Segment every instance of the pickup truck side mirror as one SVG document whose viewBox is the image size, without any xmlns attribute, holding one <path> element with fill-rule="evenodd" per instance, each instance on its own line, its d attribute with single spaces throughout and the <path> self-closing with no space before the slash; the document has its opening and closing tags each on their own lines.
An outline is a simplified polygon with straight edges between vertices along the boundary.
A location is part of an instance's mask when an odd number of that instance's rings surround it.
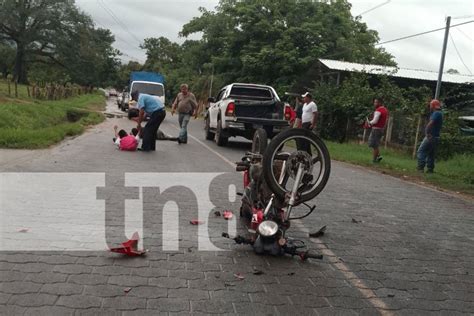
<svg viewBox="0 0 474 316">
<path fill-rule="evenodd" d="M 216 101 L 214 97 L 209 97 L 208 100 L 209 103 L 215 103 Z"/>
</svg>

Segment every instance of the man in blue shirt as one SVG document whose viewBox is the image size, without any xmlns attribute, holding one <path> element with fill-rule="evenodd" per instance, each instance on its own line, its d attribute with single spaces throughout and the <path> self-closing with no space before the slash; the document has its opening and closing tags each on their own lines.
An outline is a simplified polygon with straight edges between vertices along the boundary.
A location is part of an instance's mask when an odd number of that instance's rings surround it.
<svg viewBox="0 0 474 316">
<path fill-rule="evenodd" d="M 147 152 L 156 150 L 156 136 L 160 125 L 166 116 L 166 112 L 163 103 L 155 97 L 147 94 L 140 93 L 137 91 L 132 91 L 131 96 L 132 100 L 137 101 L 137 106 L 139 110 L 139 116 L 137 121 L 139 130 L 141 127 L 141 122 L 144 121 L 146 114 L 147 114 L 151 117 L 143 129 L 142 138 L 143 138 L 141 150 Z"/>
<path fill-rule="evenodd" d="M 418 164 L 417 168 L 420 172 L 424 172 L 425 165 L 426 165 L 428 173 L 433 173 L 435 165 L 434 166 L 436 148 L 440 140 L 440 132 L 442 127 L 443 119 L 440 102 L 439 100 L 433 99 L 430 103 L 430 112 L 431 110 L 430 120 L 425 129 L 425 137 L 422 142 L 418 150 L 417 154 Z"/>
</svg>

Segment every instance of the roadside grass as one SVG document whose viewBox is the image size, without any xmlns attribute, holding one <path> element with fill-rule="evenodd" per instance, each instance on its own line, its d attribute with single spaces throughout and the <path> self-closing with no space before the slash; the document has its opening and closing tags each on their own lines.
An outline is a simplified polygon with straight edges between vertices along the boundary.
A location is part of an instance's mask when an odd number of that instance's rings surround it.
<svg viewBox="0 0 474 316">
<path fill-rule="evenodd" d="M 465 154 L 457 155 L 446 161 L 440 160 L 436 160 L 435 173 L 431 174 L 421 174 L 416 169 L 416 160 L 405 152 L 393 149 L 386 149 L 381 148 L 381 153 L 383 160 L 378 164 L 373 164 L 371 160 L 371 149 L 365 145 L 361 145 L 354 143 L 340 143 L 325 141 L 330 153 L 332 159 L 360 165 L 392 175 L 423 184 L 429 184 L 439 188 L 474 196 L 474 156 Z"/>
<path fill-rule="evenodd" d="M 104 120 L 104 115 L 98 111 L 105 109 L 105 104 L 103 96 L 99 94 L 94 94 L 84 95 L 72 98 L 55 101 L 38 101 L 27 97 L 25 86 L 18 85 L 19 91 L 24 90 L 25 94 L 21 93 L 19 98 L 8 97 L 6 83 L 0 82 L 0 148 L 20 148 L 29 149 L 44 148 L 54 144 L 62 140 L 66 137 L 81 134 L 88 126 L 100 123 Z"/>
</svg>

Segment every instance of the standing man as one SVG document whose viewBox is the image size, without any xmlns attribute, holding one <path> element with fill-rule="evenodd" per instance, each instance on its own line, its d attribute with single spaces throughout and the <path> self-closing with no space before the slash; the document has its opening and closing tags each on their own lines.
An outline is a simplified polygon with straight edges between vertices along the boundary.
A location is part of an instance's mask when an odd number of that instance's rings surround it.
<svg viewBox="0 0 474 316">
<path fill-rule="evenodd" d="M 187 126 L 192 115 L 197 116 L 197 102 L 194 94 L 190 92 L 187 84 L 182 84 L 180 87 L 180 91 L 174 101 L 172 107 L 172 114 L 173 116 L 177 108 L 179 116 L 179 125 L 181 129 L 178 138 L 178 143 L 187 144 Z"/>
<path fill-rule="evenodd" d="M 308 92 L 302 95 L 304 103 L 301 107 L 301 128 L 306 129 L 311 131 L 316 128 L 316 123 L 318 116 L 318 111 L 317 106 L 312 99 L 312 95 Z M 312 155 L 311 146 L 310 142 L 302 139 L 297 139 L 296 141 L 297 149 L 300 150 L 305 151 Z"/>
<path fill-rule="evenodd" d="M 388 118 L 389 112 L 383 104 L 383 99 L 379 97 L 373 99 L 373 104 L 375 108 L 375 111 L 373 115 L 373 119 L 370 121 L 368 121 L 368 126 L 372 128 L 371 132 L 368 139 L 369 147 L 373 149 L 373 163 L 379 163 L 383 158 L 380 154 L 379 147 L 381 139 L 383 135 L 384 131 Z"/>
<path fill-rule="evenodd" d="M 425 129 L 425 137 L 419 147 L 417 154 L 418 164 L 417 168 L 419 172 L 424 172 L 425 164 L 427 167 L 427 173 L 433 173 L 435 165 L 435 154 L 440 138 L 440 133 L 442 126 L 443 120 L 443 116 L 441 110 L 441 105 L 439 100 L 433 99 L 430 103 L 430 113 L 431 111 L 430 119 Z"/>
<path fill-rule="evenodd" d="M 316 103 L 313 101 L 312 96 L 309 92 L 306 92 L 306 93 L 302 95 L 304 103 L 302 107 L 302 113 L 301 117 L 302 121 L 302 128 L 312 130 L 316 128 L 316 124 L 318 116 L 318 109 Z"/>
<path fill-rule="evenodd" d="M 141 150 L 147 152 L 156 150 L 156 136 L 160 125 L 166 116 L 166 112 L 164 106 L 162 102 L 156 98 L 150 95 L 142 93 L 141 94 L 137 91 L 132 91 L 131 96 L 132 100 L 136 101 L 138 106 L 139 111 L 139 115 L 137 121 L 138 124 L 137 127 L 140 131 L 141 127 L 141 122 L 144 121 L 146 115 L 148 114 L 150 118 L 143 130 L 142 138 L 143 138 Z"/>
</svg>

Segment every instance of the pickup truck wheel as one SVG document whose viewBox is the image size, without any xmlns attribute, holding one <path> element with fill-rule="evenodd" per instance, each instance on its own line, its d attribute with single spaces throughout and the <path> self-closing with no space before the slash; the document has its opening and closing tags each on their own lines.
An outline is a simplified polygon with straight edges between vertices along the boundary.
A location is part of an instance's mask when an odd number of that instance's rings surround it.
<svg viewBox="0 0 474 316">
<path fill-rule="evenodd" d="M 208 115 L 205 120 L 205 128 L 204 126 L 205 132 L 205 136 L 206 140 L 213 140 L 215 138 L 215 134 L 210 130 L 210 119 Z"/>
<path fill-rule="evenodd" d="M 226 137 L 223 135 L 222 124 L 221 119 L 219 118 L 217 123 L 217 127 L 215 135 L 215 140 L 218 146 L 225 146 L 228 142 L 228 137 Z"/>
<path fill-rule="evenodd" d="M 267 133 L 263 128 L 257 128 L 255 132 L 253 137 L 252 148 L 252 152 L 256 154 L 259 154 L 263 155 L 267 147 L 268 140 Z"/>
</svg>

